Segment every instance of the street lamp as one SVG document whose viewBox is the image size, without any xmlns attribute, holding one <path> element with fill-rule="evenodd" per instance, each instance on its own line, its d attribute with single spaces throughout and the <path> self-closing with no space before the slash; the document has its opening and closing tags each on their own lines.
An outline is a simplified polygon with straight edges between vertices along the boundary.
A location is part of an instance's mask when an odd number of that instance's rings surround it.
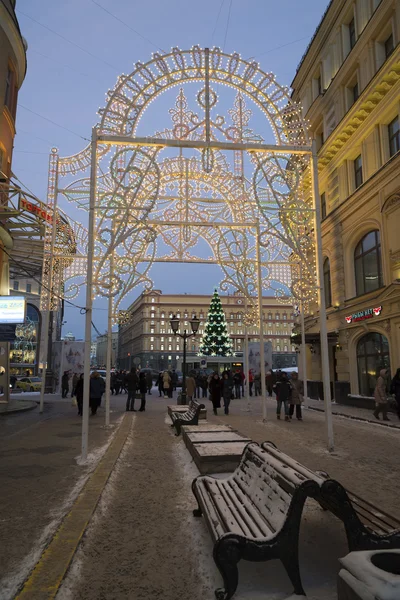
<svg viewBox="0 0 400 600">
<path fill-rule="evenodd" d="M 193 316 L 190 322 L 192 333 L 188 333 L 186 328 L 183 333 L 179 333 L 180 320 L 174 314 L 170 321 L 171 328 L 174 334 L 177 335 L 183 339 L 183 364 L 182 369 L 183 373 L 182 382 L 182 388 L 181 399 L 180 404 L 186 405 L 186 349 L 187 339 L 191 337 L 196 335 L 198 331 L 200 323 L 199 319 L 195 316 Z"/>
</svg>

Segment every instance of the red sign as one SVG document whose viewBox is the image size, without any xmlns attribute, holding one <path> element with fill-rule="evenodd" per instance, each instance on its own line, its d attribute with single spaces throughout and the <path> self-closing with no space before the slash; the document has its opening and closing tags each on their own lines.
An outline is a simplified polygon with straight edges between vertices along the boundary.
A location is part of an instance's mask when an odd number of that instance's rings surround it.
<svg viewBox="0 0 400 600">
<path fill-rule="evenodd" d="M 346 323 L 349 324 L 355 322 L 366 320 L 380 315 L 382 310 L 382 306 L 377 306 L 379 307 L 366 309 L 345 317 Z"/>
<path fill-rule="evenodd" d="M 39 206 L 30 202 L 23 198 L 20 198 L 20 208 L 29 212 L 50 223 L 52 223 L 52 215 L 45 210 Z"/>
</svg>

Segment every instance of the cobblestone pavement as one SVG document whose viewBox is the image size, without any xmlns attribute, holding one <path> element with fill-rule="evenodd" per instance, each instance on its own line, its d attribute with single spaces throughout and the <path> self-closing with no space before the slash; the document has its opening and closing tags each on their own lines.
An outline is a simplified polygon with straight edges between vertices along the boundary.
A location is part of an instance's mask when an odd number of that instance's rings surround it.
<svg viewBox="0 0 400 600">
<path fill-rule="evenodd" d="M 15 587 L 29 572 L 44 545 L 80 489 L 94 465 L 83 467 L 77 465 L 76 458 L 80 455 L 81 435 L 81 418 L 77 416 L 77 409 L 71 405 L 71 399 L 63 400 L 56 396 L 48 396 L 41 416 L 38 407 L 31 411 L 0 417 L 0 454 L 2 458 L 0 468 L 1 509 L 0 520 L 0 598 L 13 598 Z M 101 408 L 96 416 L 90 419 L 89 452 L 96 457 L 96 452 L 105 445 L 114 429 L 106 430 L 104 426 L 104 412 Z M 118 396 L 113 402 L 112 423 L 116 423 L 124 407 L 125 397 Z"/>
<path fill-rule="evenodd" d="M 203 521 L 192 516 L 191 511 L 194 505 L 190 484 L 197 471 L 181 439 L 174 436 L 166 416 L 166 405 L 172 402 L 152 397 L 145 413 L 136 415 L 131 436 L 103 493 L 101 500 L 58 595 L 56 600 L 147 599 L 177 600 L 182 597 L 194 600 L 213 600 L 215 588 L 221 585 L 221 580 L 212 560 L 212 544 Z M 268 422 L 263 424 L 261 400 L 252 398 L 250 412 L 243 401 L 232 401 L 230 415 L 213 416 L 210 402 L 206 400 L 209 421 L 229 424 L 256 441 L 272 440 L 279 447 L 308 466 L 325 470 L 351 489 L 391 512 L 396 512 L 400 487 L 399 479 L 392 475 L 397 472 L 397 452 L 400 432 L 375 425 L 334 416 L 336 451 L 330 455 L 326 450 L 324 415 L 317 411 L 304 410 L 304 422 L 277 421 L 274 414 L 275 400 L 268 401 Z M 302 576 L 309 600 L 336 600 L 336 581 L 339 557 L 348 553 L 342 524 L 311 501 L 307 504 L 302 524 L 300 550 Z M 290 596 L 291 586 L 279 562 L 264 563 L 240 563 L 239 587 L 234 600 L 282 600 Z"/>
</svg>

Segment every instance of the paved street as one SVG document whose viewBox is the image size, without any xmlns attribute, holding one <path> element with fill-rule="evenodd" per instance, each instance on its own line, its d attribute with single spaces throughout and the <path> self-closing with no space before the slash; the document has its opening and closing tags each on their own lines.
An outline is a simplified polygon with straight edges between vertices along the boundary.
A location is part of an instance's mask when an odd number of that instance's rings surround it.
<svg viewBox="0 0 400 600">
<path fill-rule="evenodd" d="M 126 415 L 132 422 L 132 428 L 115 469 L 103 492 L 101 500 L 58 595 L 59 599 L 159 598 L 174 600 L 184 595 L 194 600 L 210 600 L 221 579 L 212 562 L 212 544 L 203 522 L 192 517 L 193 500 L 189 484 L 197 472 L 181 439 L 176 438 L 166 420 L 167 400 L 149 395 L 147 412 Z M 78 467 L 75 460 L 80 451 L 80 423 L 69 401 L 55 400 L 47 405 L 42 418 L 34 411 L 4 418 L 0 421 L 1 451 L 7 458 L 7 466 L 0 470 L 1 487 L 8 492 L 3 498 L 5 519 L 0 523 L 0 536 L 3 541 L 0 559 L 3 580 L 1 599 L 12 599 L 17 585 L 38 558 L 45 539 L 49 538 L 89 474 L 90 467 Z M 232 401 L 230 416 L 212 414 L 210 401 L 206 400 L 209 421 L 227 423 L 256 441 L 270 440 L 308 466 L 325 470 L 333 477 L 389 512 L 396 513 L 400 484 L 393 475 L 397 470 L 398 430 L 334 416 L 336 450 L 331 456 L 326 451 L 323 413 L 306 410 L 303 422 L 276 421 L 274 413 L 275 401 L 268 401 L 269 422 L 262 424 L 260 399 L 252 399 L 250 413 L 243 401 Z M 301 556 L 304 583 L 310 599 L 329 600 L 334 599 L 338 559 L 347 552 L 342 525 L 310 501 L 302 527 Z M 244 564 L 240 567 L 238 600 L 254 598 L 283 599 L 289 595 L 291 587 L 282 569 L 274 564 Z M 91 451 L 104 446 L 110 433 L 103 429 L 103 412 L 91 421 Z M 123 414 L 125 397 L 114 399 L 113 423 Z"/>
</svg>

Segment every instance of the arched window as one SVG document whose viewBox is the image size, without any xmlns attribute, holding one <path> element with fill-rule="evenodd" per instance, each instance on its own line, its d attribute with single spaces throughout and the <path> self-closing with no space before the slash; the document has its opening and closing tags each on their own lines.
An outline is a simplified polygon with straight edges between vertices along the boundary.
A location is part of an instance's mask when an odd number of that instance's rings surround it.
<svg viewBox="0 0 400 600">
<path fill-rule="evenodd" d="M 383 283 L 381 260 L 381 252 L 380 235 L 379 230 L 375 230 L 368 233 L 363 237 L 355 248 L 354 259 L 356 287 L 356 295 L 361 295 L 382 287 Z"/>
<path fill-rule="evenodd" d="M 381 369 L 388 368 L 390 364 L 389 353 L 389 345 L 386 337 L 378 333 L 371 332 L 365 335 L 358 341 L 357 348 L 357 360 L 359 387 L 360 395 L 373 396 L 377 378 Z"/>
<path fill-rule="evenodd" d="M 324 285 L 325 293 L 325 307 L 327 308 L 331 306 L 332 306 L 331 280 L 330 269 L 330 262 L 329 258 L 326 258 L 323 264 Z"/>
</svg>

